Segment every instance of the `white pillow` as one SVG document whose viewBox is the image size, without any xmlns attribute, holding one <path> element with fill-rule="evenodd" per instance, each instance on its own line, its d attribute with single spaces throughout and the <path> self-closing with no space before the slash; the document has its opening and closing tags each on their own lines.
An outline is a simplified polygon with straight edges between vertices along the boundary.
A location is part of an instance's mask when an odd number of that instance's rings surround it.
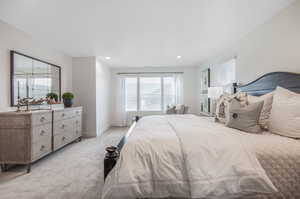
<svg viewBox="0 0 300 199">
<path fill-rule="evenodd" d="M 256 103 L 260 101 L 264 101 L 263 107 L 260 114 L 259 120 L 259 124 L 262 129 L 267 130 L 269 129 L 268 126 L 269 119 L 272 107 L 273 99 L 273 92 L 260 96 L 256 96 L 248 95 L 248 103 L 251 104 Z"/>
<path fill-rule="evenodd" d="M 277 87 L 274 93 L 273 100 L 272 108 L 270 116 L 269 125 L 269 130 L 274 133 L 284 136 L 295 138 L 300 138 L 300 94 L 290 91 L 281 87 Z"/>
</svg>

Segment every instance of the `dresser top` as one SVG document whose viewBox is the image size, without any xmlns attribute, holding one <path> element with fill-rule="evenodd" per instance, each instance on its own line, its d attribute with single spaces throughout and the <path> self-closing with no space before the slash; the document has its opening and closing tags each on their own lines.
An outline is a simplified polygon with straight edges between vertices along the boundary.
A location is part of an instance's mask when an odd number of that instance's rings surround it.
<svg viewBox="0 0 300 199">
<path fill-rule="evenodd" d="M 49 113 L 53 110 L 33 110 L 29 111 L 18 111 L 20 112 L 15 111 L 1 112 L 0 111 L 0 116 L 1 116 L 10 115 L 8 116 L 15 115 L 25 115 L 40 114 L 45 113 Z"/>
<path fill-rule="evenodd" d="M 31 115 L 36 114 L 51 113 L 53 111 L 64 111 L 71 110 L 82 109 L 82 107 L 71 107 L 69 108 L 60 108 L 46 109 L 42 110 L 44 109 L 40 109 L 34 110 L 35 109 L 28 111 L 23 111 L 23 110 L 18 112 L 16 111 L 10 111 L 4 112 L 0 112 L 0 116 L 11 116 L 16 115 L 14 116 L 21 115 Z"/>
<path fill-rule="evenodd" d="M 81 106 L 77 106 L 77 107 L 61 108 L 54 108 L 51 110 L 56 111 L 62 111 L 75 110 L 82 109 L 82 107 Z"/>
</svg>

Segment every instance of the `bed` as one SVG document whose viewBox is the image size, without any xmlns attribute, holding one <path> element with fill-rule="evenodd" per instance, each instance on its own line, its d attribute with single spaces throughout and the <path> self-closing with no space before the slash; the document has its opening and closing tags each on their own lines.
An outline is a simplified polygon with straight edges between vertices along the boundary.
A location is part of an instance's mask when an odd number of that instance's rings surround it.
<svg viewBox="0 0 300 199">
<path fill-rule="evenodd" d="M 300 144 L 298 140 L 284 137 L 265 132 L 261 134 L 249 134 L 214 122 L 206 118 L 193 115 L 167 115 L 165 116 L 152 116 L 143 118 L 132 126 L 116 148 L 109 148 L 105 163 L 105 174 L 106 178 L 102 196 L 103 199 L 128 198 L 212 198 L 220 199 L 233 198 L 269 199 L 278 198 L 300 198 Z M 246 85 L 238 87 L 235 90 L 246 92 L 252 95 L 261 95 L 272 91 L 279 85 L 293 91 L 300 93 L 300 75 L 286 72 L 277 72 L 267 74 L 256 80 Z"/>
</svg>

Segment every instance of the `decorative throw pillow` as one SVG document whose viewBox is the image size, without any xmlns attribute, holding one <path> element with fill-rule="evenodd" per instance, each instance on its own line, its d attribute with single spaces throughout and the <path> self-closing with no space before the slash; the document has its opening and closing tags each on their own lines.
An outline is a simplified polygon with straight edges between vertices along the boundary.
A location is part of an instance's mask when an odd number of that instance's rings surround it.
<svg viewBox="0 0 300 199">
<path fill-rule="evenodd" d="M 216 121 L 222 122 L 220 123 L 225 123 L 225 104 L 226 98 L 230 96 L 230 94 L 226 93 L 224 94 L 217 100 L 216 105 L 216 113 L 215 111 L 216 117 L 215 115 Z"/>
<path fill-rule="evenodd" d="M 254 133 L 260 133 L 261 129 L 258 123 L 260 114 L 262 109 L 263 105 L 264 102 L 262 101 L 247 105 L 246 106 L 241 103 L 238 100 L 234 99 L 229 103 L 228 112 L 228 116 L 226 119 L 226 126 L 237 129 L 247 132 Z"/>
<path fill-rule="evenodd" d="M 180 104 L 176 105 L 176 106 L 175 110 L 176 114 L 184 114 L 184 112 L 185 108 L 183 104 Z"/>
<path fill-rule="evenodd" d="M 260 96 L 256 96 L 248 95 L 248 100 L 249 104 L 252 104 L 260 101 L 264 101 L 264 103 L 260 116 L 259 120 L 259 124 L 263 130 L 268 130 L 268 124 L 271 111 L 272 107 L 273 99 L 273 92 Z"/>
<path fill-rule="evenodd" d="M 184 106 L 184 114 L 187 114 L 189 110 L 189 107 L 188 106 Z"/>
<path fill-rule="evenodd" d="M 240 102 L 242 106 L 248 105 L 247 104 L 247 94 L 242 92 L 239 92 L 235 94 L 230 95 L 232 94 L 225 93 L 221 96 L 217 102 L 216 107 L 216 121 L 223 123 L 226 123 L 226 119 L 227 117 L 226 112 L 228 112 L 228 106 L 230 102 L 234 99 L 235 99 Z"/>
<path fill-rule="evenodd" d="M 175 111 L 176 106 L 172 106 L 168 105 L 167 107 L 166 114 L 176 114 L 176 109 Z"/>
<path fill-rule="evenodd" d="M 277 87 L 274 93 L 273 100 L 272 108 L 269 121 L 269 130 L 274 133 L 284 136 L 295 138 L 300 138 L 300 94 L 291 91 L 281 87 Z"/>
</svg>

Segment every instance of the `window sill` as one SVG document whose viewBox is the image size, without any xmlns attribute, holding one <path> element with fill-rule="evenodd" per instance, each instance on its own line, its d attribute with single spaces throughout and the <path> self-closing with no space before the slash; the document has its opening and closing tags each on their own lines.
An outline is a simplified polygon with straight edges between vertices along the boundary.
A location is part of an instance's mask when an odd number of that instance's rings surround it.
<svg viewBox="0 0 300 199">
<path fill-rule="evenodd" d="M 150 112 L 164 112 L 164 110 L 144 110 L 142 111 L 124 111 L 127 113 L 135 113 L 133 112 L 137 113 Z"/>
</svg>

